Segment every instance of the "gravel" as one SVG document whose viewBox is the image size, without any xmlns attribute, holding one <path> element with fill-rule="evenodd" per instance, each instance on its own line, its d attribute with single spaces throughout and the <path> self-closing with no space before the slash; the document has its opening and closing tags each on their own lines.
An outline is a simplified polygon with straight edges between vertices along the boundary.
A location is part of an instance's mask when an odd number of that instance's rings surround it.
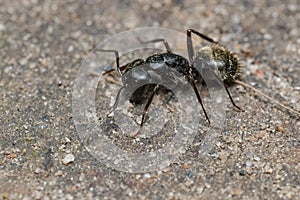
<svg viewBox="0 0 300 200">
<path fill-rule="evenodd" d="M 214 152 L 209 156 L 199 157 L 201 138 L 196 136 L 194 143 L 171 165 L 160 171 L 134 174 L 127 172 L 121 172 L 108 167 L 94 158 L 84 146 L 78 136 L 73 122 L 72 103 L 72 88 L 82 61 L 94 45 L 122 31 L 138 27 L 164 27 L 185 33 L 186 28 L 193 28 L 206 34 L 225 45 L 240 56 L 243 66 L 242 80 L 252 85 L 284 103 L 299 110 L 300 102 L 299 56 L 300 42 L 300 8 L 298 0 L 279 1 L 242 1 L 234 0 L 224 4 L 219 1 L 182 1 L 178 0 L 152 1 L 137 0 L 131 3 L 125 1 L 77 0 L 64 1 L 12 0 L 0 2 L 0 92 L 1 99 L 0 112 L 0 199 L 168 199 L 300 199 L 300 118 L 258 96 L 253 92 L 238 86 L 231 87 L 230 91 L 236 102 L 246 112 L 237 112 L 228 101 L 226 126 Z"/>
</svg>

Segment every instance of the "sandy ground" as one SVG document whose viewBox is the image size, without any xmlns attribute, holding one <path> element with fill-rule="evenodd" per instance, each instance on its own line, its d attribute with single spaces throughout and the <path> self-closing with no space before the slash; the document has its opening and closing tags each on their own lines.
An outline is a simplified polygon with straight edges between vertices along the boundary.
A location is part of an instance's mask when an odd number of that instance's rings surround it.
<svg viewBox="0 0 300 200">
<path fill-rule="evenodd" d="M 299 110 L 300 106 L 300 51 L 300 0 L 278 1 L 230 1 L 226 4 L 218 1 L 183 1 L 179 0 L 151 1 L 138 0 L 131 3 L 95 0 L 79 1 L 65 1 L 13 0 L 0 2 L 0 89 L 1 102 L 0 109 L 0 199 L 300 199 L 300 123 L 298 117 L 280 108 L 240 86 L 231 87 L 232 97 L 246 112 L 237 112 L 228 101 L 226 128 L 213 156 L 202 157 L 198 156 L 201 141 L 196 139 L 189 149 L 172 164 L 162 171 L 136 174 L 118 171 L 108 167 L 93 157 L 81 143 L 73 122 L 72 105 L 72 87 L 82 61 L 94 45 L 120 32 L 134 28 L 154 26 L 173 29 L 184 33 L 187 28 L 194 28 L 225 44 L 229 48 L 240 55 L 243 62 L 243 71 L 242 80 L 253 85 L 273 97 Z M 74 155 L 74 161 L 64 164 L 66 154 Z"/>
</svg>

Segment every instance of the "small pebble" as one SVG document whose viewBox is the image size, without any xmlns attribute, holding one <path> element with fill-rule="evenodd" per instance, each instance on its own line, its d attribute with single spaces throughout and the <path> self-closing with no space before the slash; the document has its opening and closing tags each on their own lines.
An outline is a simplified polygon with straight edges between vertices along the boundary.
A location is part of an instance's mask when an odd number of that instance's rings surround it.
<svg viewBox="0 0 300 200">
<path fill-rule="evenodd" d="M 182 167 L 184 169 L 186 169 L 190 168 L 190 165 L 186 163 L 184 163 Z"/>
<path fill-rule="evenodd" d="M 279 125 L 276 125 L 275 129 L 277 130 L 275 131 L 278 131 L 282 133 L 286 133 L 287 131 L 287 130 Z"/>
<path fill-rule="evenodd" d="M 151 175 L 149 173 L 145 173 L 144 176 L 146 178 L 151 178 Z"/>
<path fill-rule="evenodd" d="M 22 58 L 20 61 L 21 66 L 22 65 L 26 65 L 28 61 L 26 58 Z"/>
<path fill-rule="evenodd" d="M 6 27 L 5 28 L 4 24 L 0 23 L 0 31 L 4 30 Z"/>
<path fill-rule="evenodd" d="M 249 161 L 246 161 L 246 165 L 247 167 L 251 167 L 253 165 L 251 161 L 247 160 Z"/>
<path fill-rule="evenodd" d="M 39 124 L 39 128 L 41 129 L 45 129 L 47 127 L 46 123 L 42 122 Z"/>
<path fill-rule="evenodd" d="M 273 170 L 270 166 L 266 165 L 264 168 L 264 173 L 270 174 L 274 171 Z"/>
<path fill-rule="evenodd" d="M 139 174 L 137 174 L 136 177 L 137 180 L 141 178 L 141 175 Z"/>
<path fill-rule="evenodd" d="M 232 195 L 235 196 L 236 196 L 242 193 L 243 191 L 241 189 L 237 188 L 233 188 L 231 192 Z"/>
<path fill-rule="evenodd" d="M 66 194 L 65 198 L 68 200 L 73 200 L 75 198 L 70 194 Z"/>
<path fill-rule="evenodd" d="M 255 155 L 253 159 L 256 161 L 260 161 L 260 158 L 256 156 Z"/>
<path fill-rule="evenodd" d="M 247 175 L 247 171 L 246 171 L 242 169 L 242 170 L 239 171 L 239 175 L 242 176 L 243 176 Z"/>
<path fill-rule="evenodd" d="M 74 48 L 71 44 L 68 48 L 68 52 L 71 52 L 75 49 Z"/>
<path fill-rule="evenodd" d="M 34 194 L 35 199 L 41 199 L 42 197 L 42 192 L 40 191 L 35 191 Z"/>
<path fill-rule="evenodd" d="M 33 69 L 37 66 L 36 63 L 30 63 L 29 66 L 30 69 Z"/>
<path fill-rule="evenodd" d="M 12 159 L 16 158 L 16 154 L 14 153 L 10 153 L 8 157 Z"/>
<path fill-rule="evenodd" d="M 265 35 L 264 33 L 264 39 L 269 40 L 273 39 L 272 38 L 272 35 L 266 33 Z"/>
<path fill-rule="evenodd" d="M 195 175 L 194 176 L 193 172 L 189 171 L 188 170 L 186 174 L 188 178 L 193 178 Z"/>
<path fill-rule="evenodd" d="M 3 199 L 9 199 L 9 194 L 8 193 L 4 193 L 2 196 Z"/>
<path fill-rule="evenodd" d="M 228 157 L 228 153 L 224 152 L 220 152 L 219 155 L 219 159 L 221 159 L 224 163 L 226 161 Z"/>
<path fill-rule="evenodd" d="M 281 179 L 283 177 L 279 174 L 277 174 L 274 179 L 277 180 Z"/>
<path fill-rule="evenodd" d="M 62 176 L 63 174 L 64 173 L 60 170 L 56 172 L 55 175 L 56 176 Z"/>
<path fill-rule="evenodd" d="M 38 174 L 42 171 L 41 170 L 40 168 L 36 168 L 34 171 L 35 174 Z"/>
<path fill-rule="evenodd" d="M 72 141 L 67 137 L 65 137 L 65 143 L 70 143 Z"/>
<path fill-rule="evenodd" d="M 67 154 L 62 161 L 64 165 L 68 165 L 68 164 L 73 162 L 75 160 L 75 156 L 72 154 Z"/>
</svg>

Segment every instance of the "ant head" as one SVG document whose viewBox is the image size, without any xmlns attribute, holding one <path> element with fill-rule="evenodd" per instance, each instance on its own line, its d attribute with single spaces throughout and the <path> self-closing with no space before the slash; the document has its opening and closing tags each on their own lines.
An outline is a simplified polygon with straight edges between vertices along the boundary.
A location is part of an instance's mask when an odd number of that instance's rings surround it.
<svg viewBox="0 0 300 200">
<path fill-rule="evenodd" d="M 219 44 L 214 44 L 216 45 L 211 46 L 211 57 L 216 65 L 217 65 L 217 70 L 220 77 L 222 79 L 224 83 L 228 85 L 232 84 L 234 80 L 238 79 L 240 75 L 240 70 L 241 68 L 240 63 L 237 56 L 229 50 L 223 46 Z"/>
<path fill-rule="evenodd" d="M 197 67 L 202 70 L 204 68 L 212 68 L 214 71 L 220 78 L 224 83 L 225 85 L 229 85 L 231 84 L 239 77 L 240 73 L 240 64 L 238 60 L 237 56 L 223 46 L 220 46 L 222 45 L 216 43 L 211 46 L 206 46 L 201 49 L 196 55 L 193 62 L 194 62 Z"/>
</svg>

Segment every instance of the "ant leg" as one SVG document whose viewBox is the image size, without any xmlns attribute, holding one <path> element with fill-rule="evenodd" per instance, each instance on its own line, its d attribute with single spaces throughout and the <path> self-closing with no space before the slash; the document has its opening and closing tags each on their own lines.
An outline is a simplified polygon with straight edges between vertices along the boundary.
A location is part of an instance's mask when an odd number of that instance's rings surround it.
<svg viewBox="0 0 300 200">
<path fill-rule="evenodd" d="M 187 29 L 187 42 L 188 54 L 190 62 L 192 63 L 193 57 L 194 57 L 194 53 L 192 41 L 191 34 L 193 33 L 202 38 L 208 41 L 209 42 L 217 44 L 219 42 L 215 42 L 214 40 L 207 36 L 193 29 Z"/>
<path fill-rule="evenodd" d="M 108 52 L 112 52 L 114 53 L 116 58 L 117 70 L 120 76 L 122 76 L 121 69 L 120 71 L 119 59 L 119 55 L 118 51 L 114 50 L 108 50 L 100 49 L 96 48 L 95 51 Z M 111 110 L 108 114 L 108 115 L 113 112 L 116 108 L 119 102 L 119 100 L 121 92 L 124 88 L 125 87 L 121 87 L 118 92 L 116 98 L 115 102 L 111 109 Z M 109 70 L 103 73 L 103 75 L 110 73 L 110 72 L 114 70 L 112 69 L 113 70 Z"/>
<path fill-rule="evenodd" d="M 192 79 L 189 80 L 189 81 L 192 86 L 195 93 L 197 97 L 198 101 L 199 102 L 201 106 L 203 111 L 204 111 L 205 116 L 209 123 L 210 125 L 210 121 L 208 116 L 204 107 L 199 93 L 195 84 L 194 80 Z"/>
<path fill-rule="evenodd" d="M 190 38 L 191 37 L 191 33 L 193 33 L 202 38 L 208 41 L 208 42 L 215 43 L 219 43 L 215 41 L 211 38 L 205 35 L 204 34 L 197 31 L 193 29 L 189 29 L 187 30 L 187 34 Z"/>
<path fill-rule="evenodd" d="M 108 50 L 100 49 L 96 48 L 95 51 L 108 52 L 113 52 L 115 54 L 117 67 L 117 71 L 122 78 L 122 75 L 119 63 L 119 55 L 118 51 L 114 50 Z M 113 71 L 111 70 L 108 72 L 105 72 L 105 74 L 106 74 L 110 72 L 111 71 Z"/>
<path fill-rule="evenodd" d="M 154 43 L 163 42 L 164 45 L 168 53 L 172 53 L 171 49 L 168 43 L 165 39 L 159 38 L 161 39 L 156 39 L 148 41 L 142 41 L 139 37 L 137 38 L 140 43 L 143 44 Z"/>
<path fill-rule="evenodd" d="M 230 99 L 232 104 L 234 104 L 232 105 L 238 109 L 238 110 L 243 111 L 239 106 L 237 106 L 233 100 L 233 99 L 227 87 L 227 86 L 224 85 L 225 88 L 228 95 Z"/>
<path fill-rule="evenodd" d="M 158 89 L 159 85 L 158 83 L 153 90 L 149 98 L 148 99 L 144 109 L 143 112 L 142 118 L 140 126 L 141 127 L 143 126 L 145 118 L 145 116 L 148 110 L 150 105 L 152 102 L 152 101 L 157 89 Z"/>
<path fill-rule="evenodd" d="M 119 103 L 119 100 L 121 92 L 124 88 L 125 87 L 121 87 L 118 92 L 116 98 L 115 102 L 111 108 L 111 110 L 108 114 L 108 115 L 112 113 L 116 108 Z"/>
</svg>

